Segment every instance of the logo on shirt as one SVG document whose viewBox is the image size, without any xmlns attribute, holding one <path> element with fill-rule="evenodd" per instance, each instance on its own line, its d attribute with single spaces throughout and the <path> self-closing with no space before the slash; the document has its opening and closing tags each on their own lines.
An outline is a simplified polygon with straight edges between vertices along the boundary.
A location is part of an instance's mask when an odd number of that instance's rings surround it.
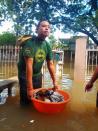
<svg viewBox="0 0 98 131">
<path fill-rule="evenodd" d="M 38 49 L 35 55 L 35 58 L 37 62 L 41 62 L 45 60 L 45 51 L 41 49 Z"/>
<path fill-rule="evenodd" d="M 32 53 L 32 48 L 25 48 L 23 51 L 23 52 L 25 56 L 30 56 L 28 57 L 32 56 L 33 51 Z"/>
</svg>

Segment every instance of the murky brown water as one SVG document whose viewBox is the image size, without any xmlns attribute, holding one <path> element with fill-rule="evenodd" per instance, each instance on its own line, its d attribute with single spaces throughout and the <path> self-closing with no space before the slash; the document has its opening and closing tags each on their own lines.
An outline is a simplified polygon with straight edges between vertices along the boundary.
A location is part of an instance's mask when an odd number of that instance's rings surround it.
<svg viewBox="0 0 98 131">
<path fill-rule="evenodd" d="M 67 91 L 70 93 L 71 97 L 71 98 L 70 102 L 66 105 L 65 109 L 62 113 L 54 115 L 49 115 L 37 112 L 33 106 L 33 105 L 28 106 L 30 107 L 21 107 L 19 104 L 19 98 L 18 93 L 19 95 L 18 88 L 19 90 L 18 86 L 16 92 L 13 92 L 13 96 L 7 97 L 7 99 L 4 104 L 1 104 L 0 107 L 0 131 L 18 131 L 16 130 L 23 131 L 55 131 L 53 130 L 60 131 L 98 131 L 98 108 L 96 108 L 96 94 L 97 90 L 96 87 L 98 86 L 97 81 L 92 91 L 88 93 L 85 93 L 84 90 L 85 83 L 83 82 L 77 82 L 73 80 L 70 80 L 70 77 L 73 78 L 70 76 L 68 76 L 69 68 L 63 69 L 67 72 L 62 80 L 67 81 L 62 87 L 62 89 Z M 60 84 L 64 82 L 60 81 Z M 70 70 L 71 72 L 72 74 L 72 70 Z M 65 88 L 63 87 L 66 86 Z"/>
</svg>

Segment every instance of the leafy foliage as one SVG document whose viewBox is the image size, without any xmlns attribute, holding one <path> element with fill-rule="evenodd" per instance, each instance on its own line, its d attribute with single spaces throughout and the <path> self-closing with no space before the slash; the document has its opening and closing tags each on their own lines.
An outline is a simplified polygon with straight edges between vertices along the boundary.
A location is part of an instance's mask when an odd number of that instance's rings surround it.
<svg viewBox="0 0 98 131">
<path fill-rule="evenodd" d="M 2 33 L 4 34 L 0 34 L 0 45 L 15 45 L 16 43 L 16 36 L 14 34 L 7 32 Z"/>
<path fill-rule="evenodd" d="M 27 34 L 29 34 L 34 33 L 32 28 L 35 24 L 36 27 L 37 21 L 38 21 L 42 19 L 47 19 L 53 26 L 53 30 L 55 30 L 57 28 L 61 29 L 63 32 L 77 33 L 81 32 L 82 33 L 90 37 L 94 42 L 94 43 L 98 45 L 98 4 L 98 0 L 0 0 L 0 15 L 5 19 L 12 19 L 14 23 L 14 29 L 16 33 L 16 35 Z"/>
</svg>

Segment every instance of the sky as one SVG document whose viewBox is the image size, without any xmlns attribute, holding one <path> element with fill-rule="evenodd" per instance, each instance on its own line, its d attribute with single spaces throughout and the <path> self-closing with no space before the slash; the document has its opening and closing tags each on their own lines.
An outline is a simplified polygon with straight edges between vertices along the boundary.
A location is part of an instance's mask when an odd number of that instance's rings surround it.
<svg viewBox="0 0 98 131">
<path fill-rule="evenodd" d="M 57 37 L 57 39 L 60 38 L 70 38 L 72 35 L 70 33 L 66 33 L 66 34 L 57 29 L 57 30 L 54 34 L 56 39 Z"/>
<path fill-rule="evenodd" d="M 13 25 L 11 21 L 4 21 L 6 22 L 2 22 L 2 26 L 0 26 L 0 34 L 7 31 L 13 32 L 12 27 Z M 54 32 L 54 35 L 56 39 L 61 38 L 70 38 L 72 35 L 70 33 L 66 33 L 66 34 L 60 31 L 60 30 L 56 30 L 58 31 Z"/>
<path fill-rule="evenodd" d="M 12 24 L 13 26 L 12 22 L 8 21 L 4 22 L 2 22 L 2 26 L 0 26 L 0 35 L 2 32 L 11 31 L 12 31 Z"/>
</svg>

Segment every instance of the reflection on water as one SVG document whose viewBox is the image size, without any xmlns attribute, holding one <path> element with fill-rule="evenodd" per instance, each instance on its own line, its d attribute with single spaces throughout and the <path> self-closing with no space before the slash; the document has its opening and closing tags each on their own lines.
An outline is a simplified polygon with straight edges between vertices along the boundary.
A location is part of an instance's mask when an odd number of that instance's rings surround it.
<svg viewBox="0 0 98 131">
<path fill-rule="evenodd" d="M 61 89 L 70 89 L 72 86 L 72 81 L 69 77 L 69 74 L 63 74 L 62 77 L 56 76 L 59 86 L 60 84 Z M 45 72 L 43 82 L 43 87 L 53 87 L 51 78 L 49 73 L 47 72 Z"/>
<path fill-rule="evenodd" d="M 8 97 L 8 89 L 7 88 L 3 90 L 0 94 L 0 105 L 4 104 L 5 102 L 6 104 L 6 100 Z M 12 95 L 11 93 L 12 97 L 16 96 L 16 89 L 17 91 L 16 87 L 13 87 L 12 90 Z"/>
<path fill-rule="evenodd" d="M 8 89 L 6 89 L 1 92 L 3 93 L 0 93 L 0 105 L 5 103 L 8 96 L 7 91 L 8 93 Z"/>
<path fill-rule="evenodd" d="M 60 84 L 62 89 L 70 89 L 72 86 L 72 81 L 69 77 L 69 74 L 63 74 L 62 76 L 61 83 Z"/>
<path fill-rule="evenodd" d="M 9 62 L 0 62 L 0 79 L 5 79 L 16 75 L 17 73 L 17 66 L 16 62 L 17 61 L 13 62 L 7 61 Z"/>
<path fill-rule="evenodd" d="M 4 102 L 5 104 L 8 97 L 8 88 L 4 89 L 0 94 L 0 105 L 4 104 Z M 11 92 L 11 96 L 13 96 L 11 97 L 16 96 L 17 88 L 16 86 L 13 86 Z M 3 81 L 2 78 L 0 81 Z"/>
<path fill-rule="evenodd" d="M 73 79 L 73 67 L 72 69 L 66 64 L 65 66 L 64 64 L 64 69 L 62 77 L 59 77 L 57 76 L 58 81 L 61 86 L 62 89 L 69 92 L 71 97 L 71 98 L 70 102 L 66 105 L 65 109 L 62 113 L 55 115 L 48 115 L 37 112 L 33 106 L 32 105 L 27 107 L 21 107 L 19 104 L 19 94 L 18 92 L 14 92 L 17 89 L 13 88 L 13 94 L 13 95 L 9 97 L 7 95 L 7 92 L 6 90 L 3 92 L 0 98 L 0 101 L 3 95 L 4 99 L 7 96 L 7 99 L 5 103 L 5 100 L 4 100 L 4 104 L 1 104 L 0 107 L 0 130 L 3 131 L 18 131 L 16 130 L 22 131 L 22 130 L 26 131 L 30 130 L 29 131 L 33 130 L 34 131 L 55 131 L 53 130 L 60 131 L 88 131 L 97 131 L 98 129 L 98 110 L 96 107 L 96 92 L 97 88 L 96 87 L 98 86 L 97 81 L 94 86 L 94 87 L 91 92 L 87 93 L 85 93 L 84 88 L 86 83 L 84 82 L 78 82 Z M 50 79 L 50 75 L 46 72 L 44 78 L 44 87 L 48 87 L 52 86 L 52 83 Z M 5 95 L 3 94 L 6 94 L 6 96 Z"/>
</svg>

